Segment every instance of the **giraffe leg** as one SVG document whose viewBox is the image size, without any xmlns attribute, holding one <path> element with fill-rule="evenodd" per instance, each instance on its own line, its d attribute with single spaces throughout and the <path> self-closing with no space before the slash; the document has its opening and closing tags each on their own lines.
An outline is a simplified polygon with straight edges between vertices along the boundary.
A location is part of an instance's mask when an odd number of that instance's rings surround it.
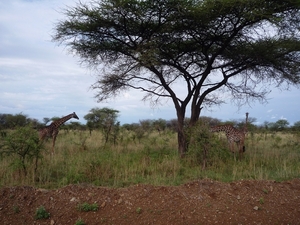
<svg viewBox="0 0 300 225">
<path fill-rule="evenodd" d="M 234 160 L 236 160 L 237 153 L 236 149 L 236 145 L 238 145 L 238 143 L 234 141 L 229 142 L 231 143 L 230 148 L 230 149 L 234 156 Z"/>
<path fill-rule="evenodd" d="M 236 153 L 236 150 L 234 142 L 233 141 L 232 146 L 231 152 Z"/>
<path fill-rule="evenodd" d="M 243 156 L 243 151 L 240 151 L 239 154 L 239 159 L 242 160 Z"/>
<path fill-rule="evenodd" d="M 52 145 L 52 156 L 54 154 L 54 150 L 55 144 L 57 133 L 53 133 L 53 137 L 52 140 L 53 138 Z"/>
<path fill-rule="evenodd" d="M 54 152 L 55 140 L 57 138 L 53 137 L 52 145 L 52 149 L 51 153 L 53 156 Z"/>
<path fill-rule="evenodd" d="M 230 141 L 229 143 L 230 151 L 233 153 L 235 153 L 234 144 L 234 142 Z"/>
<path fill-rule="evenodd" d="M 55 129 L 52 134 L 52 141 L 53 139 L 52 144 L 52 154 L 53 156 L 54 152 L 55 141 L 59 131 L 57 130 L 59 129 Z"/>
<path fill-rule="evenodd" d="M 245 147 L 243 142 L 240 142 L 239 145 L 239 159 L 241 160 L 243 156 L 243 154 L 245 151 Z"/>
</svg>

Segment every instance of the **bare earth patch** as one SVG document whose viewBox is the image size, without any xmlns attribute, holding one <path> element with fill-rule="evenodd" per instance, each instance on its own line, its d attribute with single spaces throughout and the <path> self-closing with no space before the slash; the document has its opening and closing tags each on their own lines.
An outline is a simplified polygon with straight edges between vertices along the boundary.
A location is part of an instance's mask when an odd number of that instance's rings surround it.
<svg viewBox="0 0 300 225">
<path fill-rule="evenodd" d="M 300 178 L 285 182 L 244 180 L 230 183 L 225 183 L 209 180 L 199 180 L 179 186 L 156 186 L 140 184 L 125 188 L 114 189 L 87 185 L 71 185 L 55 190 L 38 189 L 33 187 L 12 187 L 0 189 L 0 224 L 13 224 L 40 224 L 65 225 L 74 224 L 80 219 L 88 225 L 101 224 L 206 224 L 300 224 Z M 76 206 L 83 203 L 96 203 L 99 207 L 98 211 L 80 212 Z M 36 209 L 42 205 L 50 215 L 50 219 L 35 220 Z"/>
</svg>

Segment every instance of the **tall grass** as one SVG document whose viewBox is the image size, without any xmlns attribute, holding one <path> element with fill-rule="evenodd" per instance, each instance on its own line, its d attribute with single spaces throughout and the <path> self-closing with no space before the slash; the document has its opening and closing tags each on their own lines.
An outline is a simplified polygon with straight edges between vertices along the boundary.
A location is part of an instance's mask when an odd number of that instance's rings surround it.
<svg viewBox="0 0 300 225">
<path fill-rule="evenodd" d="M 135 139 L 134 133 L 123 130 L 117 144 L 105 144 L 100 132 L 94 131 L 90 137 L 89 131 L 80 131 L 60 132 L 56 140 L 55 154 L 51 156 L 51 141 L 45 143 L 42 158 L 39 162 L 37 173 L 34 173 L 34 165 L 29 165 L 27 177 L 19 172 L 20 168 L 15 163 L 16 161 L 14 157 L 7 156 L 0 159 L 0 186 L 29 185 L 46 188 L 56 188 L 70 184 L 83 183 L 114 187 L 122 187 L 140 183 L 144 183 L 156 185 L 177 185 L 194 180 L 208 178 L 227 182 L 242 179 L 269 179 L 281 181 L 299 177 L 300 171 L 300 134 L 282 133 L 267 134 L 259 133 L 249 133 L 246 142 L 246 151 L 242 160 L 228 151 L 227 143 L 224 135 L 208 137 L 203 145 L 202 138 L 196 138 L 185 158 L 181 159 L 177 153 L 177 134 L 167 131 L 161 134 L 154 132 L 146 135 L 140 139 Z M 203 146 L 207 146 L 207 161 L 205 169 L 202 168 L 203 158 Z"/>
</svg>

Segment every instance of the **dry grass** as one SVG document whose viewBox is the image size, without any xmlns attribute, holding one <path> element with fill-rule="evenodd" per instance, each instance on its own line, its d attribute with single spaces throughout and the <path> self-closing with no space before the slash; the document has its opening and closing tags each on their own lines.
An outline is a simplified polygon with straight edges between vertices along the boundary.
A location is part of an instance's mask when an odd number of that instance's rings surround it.
<svg viewBox="0 0 300 225">
<path fill-rule="evenodd" d="M 33 166 L 29 167 L 29 174 L 25 177 L 21 173 L 15 158 L 7 156 L 0 159 L 0 186 L 33 185 L 41 187 L 54 188 L 76 183 L 91 183 L 96 185 L 120 187 L 138 183 L 147 183 L 157 185 L 177 185 L 192 180 L 207 178 L 228 181 L 243 179 L 265 179 L 284 180 L 298 177 L 300 173 L 300 135 L 284 133 L 268 134 L 249 134 L 246 143 L 247 149 L 243 160 L 239 160 L 228 152 L 226 142 L 222 136 L 209 140 L 214 143 L 210 145 L 208 163 L 206 169 L 202 171 L 202 149 L 198 146 L 191 150 L 185 159 L 179 159 L 177 152 L 177 137 L 176 133 L 166 132 L 160 135 L 156 132 L 144 136 L 141 140 L 137 140 L 132 132 L 123 131 L 116 145 L 112 144 L 105 145 L 100 132 L 93 132 L 91 136 L 85 131 L 72 131 L 68 133 L 61 131 L 57 139 L 54 157 L 50 154 L 51 146 L 51 140 L 45 144 L 37 173 L 33 173 Z"/>
</svg>

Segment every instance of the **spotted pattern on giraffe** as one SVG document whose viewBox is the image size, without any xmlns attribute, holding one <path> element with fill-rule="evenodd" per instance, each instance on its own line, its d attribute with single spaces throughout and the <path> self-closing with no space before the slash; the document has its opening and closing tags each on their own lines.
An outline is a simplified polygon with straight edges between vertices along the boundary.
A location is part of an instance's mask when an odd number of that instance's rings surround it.
<svg viewBox="0 0 300 225">
<path fill-rule="evenodd" d="M 231 153 L 232 152 L 236 152 L 234 144 L 236 143 L 240 157 L 241 158 L 242 153 L 245 152 L 245 139 L 247 132 L 248 117 L 249 113 L 246 113 L 246 119 L 245 124 L 243 129 L 240 129 L 242 130 L 236 128 L 231 125 L 224 125 L 214 126 L 210 128 L 210 131 L 213 132 L 225 132 L 229 145 Z"/>
<path fill-rule="evenodd" d="M 54 154 L 54 150 L 56 138 L 59 132 L 59 127 L 67 121 L 73 118 L 78 119 L 80 119 L 79 118 L 74 111 L 73 113 L 63 117 L 59 119 L 52 122 L 51 124 L 40 129 L 39 130 L 39 137 L 40 141 L 43 141 L 48 138 L 52 138 L 52 154 Z"/>
</svg>

